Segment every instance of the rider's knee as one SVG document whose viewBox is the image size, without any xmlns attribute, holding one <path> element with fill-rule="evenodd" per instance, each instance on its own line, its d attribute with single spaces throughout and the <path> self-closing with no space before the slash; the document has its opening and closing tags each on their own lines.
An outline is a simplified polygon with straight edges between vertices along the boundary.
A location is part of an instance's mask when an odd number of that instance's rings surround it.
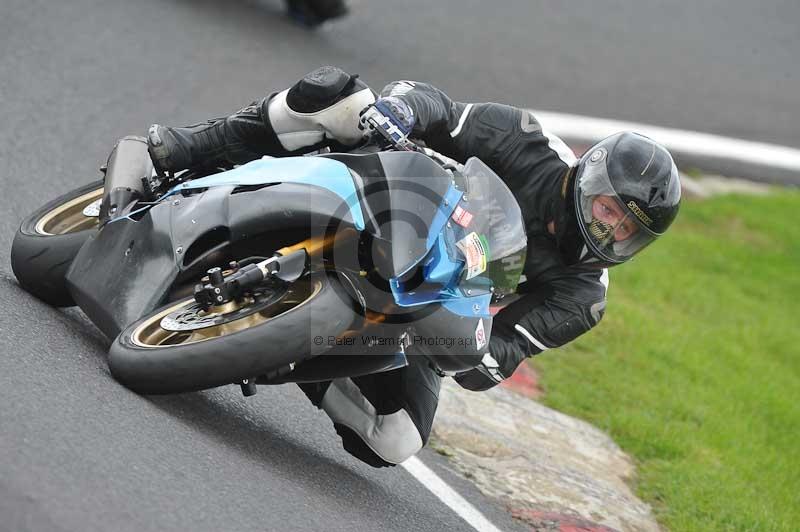
<svg viewBox="0 0 800 532">
<path fill-rule="evenodd" d="M 336 379 L 326 392 L 320 405 L 336 425 L 347 427 L 346 432 L 338 429 L 347 450 L 371 465 L 390 465 L 399 464 L 415 454 L 424 446 L 428 434 L 422 434 L 407 411 L 402 408 L 390 414 L 379 414 L 351 379 Z"/>
<path fill-rule="evenodd" d="M 354 145 L 362 138 L 362 133 L 358 126 L 360 111 L 375 100 L 374 94 L 366 84 L 356 77 L 336 67 L 326 66 L 318 69 L 308 74 L 290 88 L 279 93 L 270 100 L 268 110 L 270 122 L 284 148 L 289 151 L 299 150 L 322 143 L 328 138 L 345 145 Z"/>
</svg>

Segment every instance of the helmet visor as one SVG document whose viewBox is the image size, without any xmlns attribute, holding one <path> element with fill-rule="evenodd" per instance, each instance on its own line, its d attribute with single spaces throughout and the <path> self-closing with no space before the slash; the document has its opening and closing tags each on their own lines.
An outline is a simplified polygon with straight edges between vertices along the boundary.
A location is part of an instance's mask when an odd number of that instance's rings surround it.
<svg viewBox="0 0 800 532">
<path fill-rule="evenodd" d="M 585 166 L 576 183 L 575 191 L 578 220 L 587 248 L 581 255 L 581 262 L 592 262 L 590 254 L 602 260 L 614 263 L 624 262 L 652 242 L 658 236 L 645 225 L 641 218 L 647 216 L 636 204 L 628 205 L 618 195 L 612 186 L 604 164 Z"/>
</svg>

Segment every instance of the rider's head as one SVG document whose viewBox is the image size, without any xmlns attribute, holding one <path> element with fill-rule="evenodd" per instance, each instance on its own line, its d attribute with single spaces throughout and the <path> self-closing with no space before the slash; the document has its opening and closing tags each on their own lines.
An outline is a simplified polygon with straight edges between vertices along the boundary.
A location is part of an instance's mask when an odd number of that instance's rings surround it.
<svg viewBox="0 0 800 532">
<path fill-rule="evenodd" d="M 636 133 L 623 132 L 604 139 L 589 149 L 578 162 L 574 175 L 573 216 L 569 216 L 578 227 L 560 233 L 572 233 L 570 250 L 575 262 L 602 267 L 608 267 L 625 262 L 665 232 L 677 214 L 682 193 L 677 169 L 668 151 L 652 140 Z"/>
</svg>

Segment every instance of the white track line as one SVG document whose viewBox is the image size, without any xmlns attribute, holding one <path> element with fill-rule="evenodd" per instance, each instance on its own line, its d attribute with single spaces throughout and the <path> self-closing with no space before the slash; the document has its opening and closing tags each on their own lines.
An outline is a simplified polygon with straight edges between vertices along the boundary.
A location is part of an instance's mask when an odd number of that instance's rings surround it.
<svg viewBox="0 0 800 532">
<path fill-rule="evenodd" d="M 489 521 L 485 516 L 462 497 L 430 469 L 416 457 L 412 457 L 400 464 L 425 487 L 478 532 L 502 532 Z"/>
<path fill-rule="evenodd" d="M 563 138 L 591 144 L 614 133 L 624 130 L 631 130 L 639 132 L 665 145 L 668 149 L 687 154 L 717 158 L 773 167 L 800 173 L 800 150 L 784 146 L 738 139 L 691 131 L 666 128 L 637 123 L 573 115 L 532 109 L 531 111 L 543 127 Z"/>
</svg>

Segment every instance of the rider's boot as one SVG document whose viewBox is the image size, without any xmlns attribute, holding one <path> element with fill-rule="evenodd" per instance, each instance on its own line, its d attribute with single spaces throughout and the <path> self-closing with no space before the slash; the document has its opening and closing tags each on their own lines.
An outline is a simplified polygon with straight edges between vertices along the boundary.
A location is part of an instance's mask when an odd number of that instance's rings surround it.
<svg viewBox="0 0 800 532">
<path fill-rule="evenodd" d="M 150 127 L 147 138 L 151 157 L 158 170 L 174 172 L 188 168 L 222 166 L 241 164 L 265 155 L 280 156 L 303 154 L 336 143 L 346 146 L 357 144 L 363 135 L 358 126 L 358 115 L 362 109 L 374 101 L 374 95 L 367 85 L 357 78 L 335 67 L 321 67 L 307 75 L 290 88 L 257 101 L 229 116 L 188 127 L 168 127 L 155 124 Z"/>
<path fill-rule="evenodd" d="M 287 8 L 289 16 L 293 19 L 308 27 L 312 28 L 317 26 L 328 20 L 344 16 L 349 12 L 344 0 L 286 0 Z"/>
</svg>

